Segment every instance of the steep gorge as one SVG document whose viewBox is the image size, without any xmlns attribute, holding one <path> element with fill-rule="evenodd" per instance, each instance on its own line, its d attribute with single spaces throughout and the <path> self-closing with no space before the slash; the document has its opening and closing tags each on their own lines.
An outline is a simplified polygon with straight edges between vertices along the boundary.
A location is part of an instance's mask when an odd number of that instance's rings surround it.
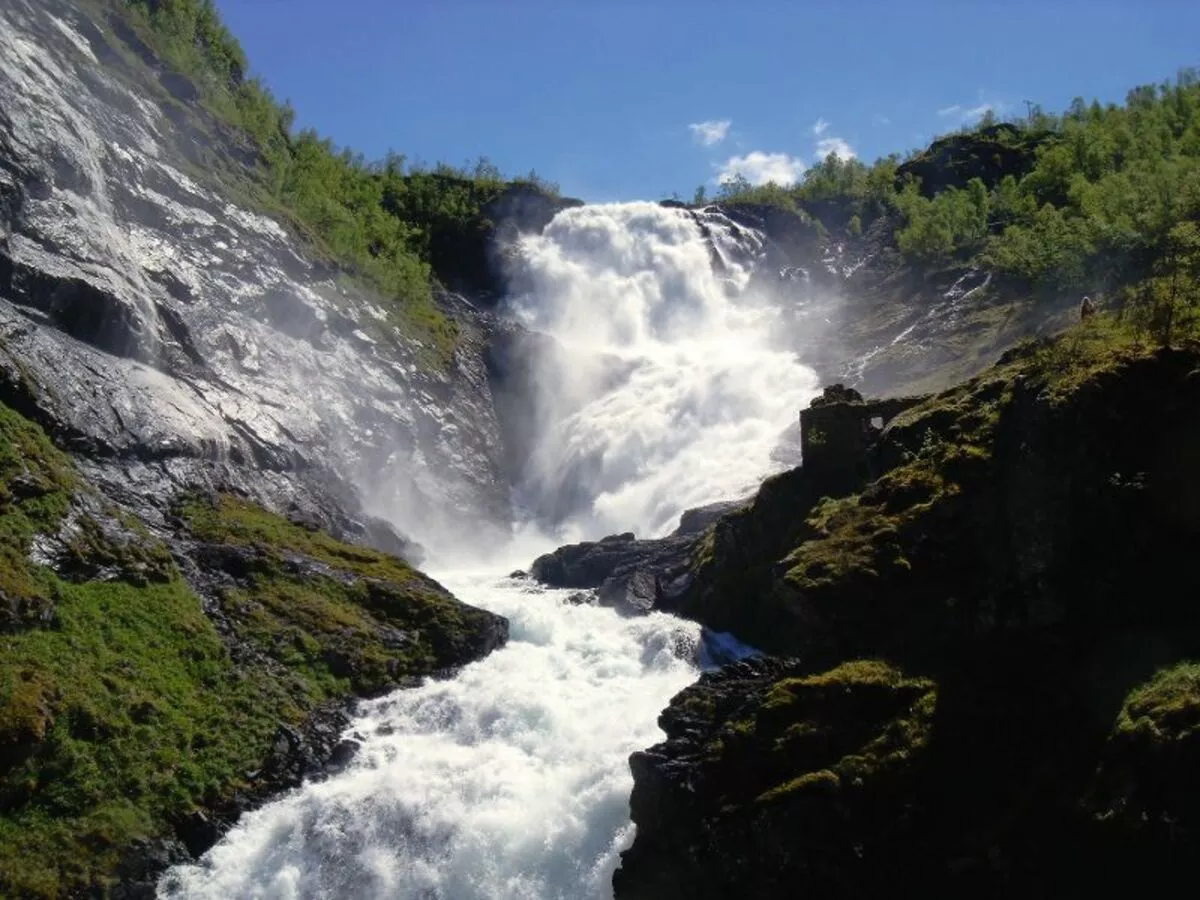
<svg viewBox="0 0 1200 900">
<path fill-rule="evenodd" d="M 887 216 L 856 235 L 771 206 L 583 205 L 508 185 L 466 229 L 435 234 L 436 316 L 422 321 L 340 265 L 294 222 L 237 187 L 257 165 L 254 147 L 220 121 L 107 2 L 13 0 L 0 11 L 0 890 L 16 896 L 593 897 L 624 897 L 855 895 L 899 886 L 934 893 L 1070 892 L 1145 867 L 1166 879 L 1195 848 L 1190 786 L 1196 695 L 1192 573 L 1179 564 L 1195 541 L 1195 348 L 1159 351 L 1106 323 L 995 359 L 1019 338 L 1060 329 L 1077 309 L 1073 295 L 1042 303 L 979 268 L 916 269 L 896 252 Z M 972 375 L 965 385 L 888 408 L 886 429 L 863 428 L 864 405 L 842 390 L 814 405 L 851 424 L 800 466 L 798 412 L 834 379 L 889 396 L 939 390 Z M 1111 851 L 1110 863 L 1081 878 L 1087 859 Z"/>
<path fill-rule="evenodd" d="M 498 888 L 478 872 L 477 895 L 573 896 L 582 881 L 603 895 L 627 834 L 628 753 L 652 740 L 655 714 L 708 651 L 697 629 L 669 617 L 638 624 L 506 581 L 454 573 L 485 558 L 501 573 L 512 528 L 597 537 L 613 525 L 659 531 L 688 504 L 752 489 L 775 441 L 816 381 L 784 346 L 767 347 L 778 310 L 743 297 L 763 238 L 714 211 L 706 218 L 648 203 L 586 211 L 537 236 L 559 205 L 515 190 L 497 207 L 511 217 L 484 253 L 518 268 L 507 308 L 486 313 L 496 295 L 439 297 L 459 332 L 449 367 L 440 366 L 381 299 L 315 257 L 284 225 L 226 198 L 227 185 L 196 164 L 198 153 L 227 166 L 238 150 L 203 128 L 204 113 L 181 119 L 174 94 L 145 83 L 158 64 L 111 19 L 68 4 L 11 4 L 2 11 L 5 213 L 2 250 L 7 470 L 3 721 L 5 890 L 19 895 L 152 894 L 161 869 L 201 854 L 247 810 L 303 779 L 352 765 L 329 791 L 412 757 L 422 732 L 461 752 L 478 743 L 451 788 L 495 751 L 531 753 L 530 791 L 547 791 L 532 773 L 591 744 L 550 794 L 579 818 L 561 853 L 530 857 L 505 844 L 516 831 L 488 831 L 488 805 L 458 823 L 428 821 L 400 794 L 393 819 L 414 841 L 401 871 L 438 885 L 452 857 L 493 833 L 499 862 L 522 867 L 516 886 Z M 442 715 L 474 682 L 416 681 L 450 672 L 504 644 L 494 663 L 514 686 L 559 677 L 565 698 L 591 684 L 590 732 L 566 730 L 562 715 L 533 701 L 526 724 L 500 700 L 455 714 L 476 725 L 456 735 Z M 211 856 L 212 893 L 226 897 L 230 876 L 251 891 L 297 876 L 266 842 L 264 863 L 222 868 L 222 849 Z M 302 864 L 338 859 L 337 885 L 392 887 L 351 863 L 355 851 L 379 852 L 375 832 L 324 851 L 311 843 Z M 534 378 L 529 385 L 497 366 L 498 340 L 527 333 L 515 319 L 545 330 L 548 352 L 518 358 Z M 410 685 L 381 725 L 365 707 L 346 740 L 350 699 Z M 416 563 L 429 553 L 462 596 L 505 617 L 463 605 L 389 552 Z M 726 462 L 692 474 L 700 446 L 723 442 Z M 621 317 L 596 316 L 619 298 L 628 302 Z M 639 719 L 614 711 L 636 693 Z M 299 878 L 297 891 L 339 890 Z M 523 563 L 546 543 L 511 550 Z M 64 647 L 88 648 L 64 668 Z M 443 817 L 469 798 L 446 796 Z M 474 676 L 505 690 L 485 668 Z M 606 290 L 578 293 L 589 279 Z"/>
</svg>

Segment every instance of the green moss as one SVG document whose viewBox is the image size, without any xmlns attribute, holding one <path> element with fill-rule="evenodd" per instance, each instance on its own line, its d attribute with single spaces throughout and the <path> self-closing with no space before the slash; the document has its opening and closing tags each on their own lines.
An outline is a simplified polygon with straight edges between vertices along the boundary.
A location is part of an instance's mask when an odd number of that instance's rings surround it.
<svg viewBox="0 0 1200 900">
<path fill-rule="evenodd" d="M 57 628 L 32 630 L 0 639 L 0 708 L 9 734 L 15 717 L 23 717 L 27 755 L 2 776 L 5 813 L 0 820 L 0 883 L 16 894 L 53 895 L 49 883 L 62 888 L 99 883 L 133 839 L 163 833 L 171 816 L 230 794 L 261 761 L 279 720 L 298 721 L 302 711 L 274 681 L 240 677 L 196 597 L 179 581 L 138 587 L 125 583 L 70 584 L 53 580 L 58 590 Z"/>
<path fill-rule="evenodd" d="M 56 896 L 101 882 L 133 839 L 163 832 L 169 816 L 234 791 L 245 772 L 260 763 L 279 719 L 298 719 L 300 711 L 277 684 L 238 676 L 224 646 L 164 548 L 128 520 L 106 520 L 72 509 L 82 500 L 99 510 L 67 459 L 37 426 L 0 404 L 0 584 L 8 609 L 8 633 L 0 635 L 0 838 L 0 893 L 16 896 Z M 38 535 L 57 535 L 65 547 L 64 568 L 105 572 L 109 580 L 74 583 L 29 560 L 32 546 Z"/>
<path fill-rule="evenodd" d="M 822 769 L 814 772 L 808 772 L 784 784 L 776 786 L 760 795 L 758 799 L 762 802 L 771 802 L 790 795 L 794 796 L 807 791 L 817 791 L 825 793 L 832 793 L 838 791 L 841 787 L 841 780 L 838 774 L 828 769 Z"/>
<path fill-rule="evenodd" d="M 802 677 L 786 679 L 776 683 L 767 694 L 764 706 L 768 708 L 793 705 L 800 695 L 814 689 L 846 688 L 864 686 L 898 688 L 906 682 L 902 673 L 887 663 L 877 660 L 851 660 L 827 672 Z"/>
<path fill-rule="evenodd" d="M 709 526 L 703 533 L 693 552 L 690 563 L 695 570 L 712 564 L 715 556 L 715 526 Z"/>
<path fill-rule="evenodd" d="M 700 687 L 693 688 L 671 706 L 672 717 L 682 711 L 683 701 L 690 703 L 685 720 L 689 728 L 711 724 L 699 753 L 709 784 L 722 786 L 717 804 L 727 812 L 739 806 L 835 796 L 847 799 L 846 792 L 860 790 L 865 784 L 908 777 L 931 739 L 938 687 L 932 679 L 910 675 L 888 662 L 867 659 L 849 661 L 827 671 L 786 677 L 749 686 L 744 693 L 719 695 L 718 705 L 694 706 L 714 698 Z M 668 732 L 679 728 L 672 722 Z"/>
<path fill-rule="evenodd" d="M 984 374 L 960 386 L 928 398 L 894 417 L 868 462 L 880 474 L 855 495 L 832 498 L 820 472 L 802 466 L 765 481 L 750 506 L 718 520 L 700 542 L 691 562 L 694 579 L 681 606 L 684 613 L 776 654 L 806 654 L 863 639 L 862 652 L 878 652 L 895 626 L 926 616 L 918 630 L 989 628 L 999 604 L 1024 603 L 1031 587 L 1001 556 L 1013 530 L 1024 536 L 1044 525 L 1032 512 L 1053 491 L 1074 483 L 1068 476 L 1052 477 L 1039 460 L 1079 444 L 1057 444 L 1055 435 L 1081 434 L 1076 409 L 1092 420 L 1101 395 L 1121 396 L 1122 377 L 1151 378 L 1158 352 L 1119 323 L 1099 315 L 1055 340 L 1032 342 L 1015 349 Z M 1109 480 L 1119 466 L 1103 474 L 1087 469 L 1096 454 L 1080 453 L 1066 468 Z M 1048 479 L 1039 497 L 1022 492 L 1031 479 Z M 836 635 L 821 649 L 813 636 L 821 632 Z M 1010 518 L 1014 503 L 1028 511 L 1016 521 Z M 1003 615 L 1015 614 L 1017 607 L 1004 605 Z M 1136 446 L 1121 452 L 1137 459 Z"/>
<path fill-rule="evenodd" d="M 836 500 L 825 500 L 814 509 L 808 521 L 816 536 L 804 542 L 784 559 L 786 584 L 798 590 L 808 590 L 862 578 L 874 579 L 912 567 L 906 556 L 906 536 L 916 521 L 939 505 L 949 502 L 958 494 L 958 485 L 945 480 L 928 464 L 922 462 L 908 465 L 887 474 L 863 494 Z"/>
<path fill-rule="evenodd" d="M 1115 371 L 1130 362 L 1151 355 L 1155 347 L 1129 323 L 1120 321 L 1110 315 L 1097 315 L 1052 340 L 1035 343 L 1018 352 L 1010 370 L 1043 385 L 1044 394 L 1052 404 L 1059 405 L 1067 401 L 1071 395 L 1096 376 Z"/>
<path fill-rule="evenodd" d="M 0 644 L 0 896 L 58 897 L 103 890 L 134 841 L 169 834 L 175 821 L 192 810 L 218 806 L 248 787 L 248 774 L 260 768 L 280 723 L 300 724 L 319 701 L 357 691 L 382 689 L 404 675 L 424 673 L 466 656 L 483 612 L 464 607 L 438 586 L 397 559 L 311 532 L 231 496 L 181 505 L 182 522 L 201 542 L 236 550 L 238 586 L 221 597 L 241 647 L 237 664 L 195 594 L 183 580 L 168 551 L 134 519 L 106 508 L 37 426 L 0 404 L 0 581 L 8 607 L 40 614 L 8 618 Z M 40 536 L 54 536 L 59 571 L 33 563 L 28 554 Z"/>
<path fill-rule="evenodd" d="M 69 460 L 55 449 L 42 430 L 5 406 L 0 405 L 0 630 L 42 617 L 51 605 L 47 582 L 38 578 L 28 559 L 33 539 L 37 534 L 55 532 L 67 512 L 77 480 Z"/>
<path fill-rule="evenodd" d="M 1114 732 L 1116 737 L 1162 743 L 1187 741 L 1200 735 L 1200 663 L 1184 662 L 1159 672 L 1148 682 L 1133 689 L 1127 697 L 1114 726 Z"/>
<path fill-rule="evenodd" d="M 1177 826 L 1187 828 L 1200 817 L 1200 663 L 1185 660 L 1161 670 L 1127 694 L 1102 751 L 1091 785 L 1083 798 L 1083 807 L 1092 814 L 1096 823 L 1116 841 L 1131 848 L 1139 841 L 1175 843 Z"/>
<path fill-rule="evenodd" d="M 793 773 L 758 794 L 758 802 L 773 802 L 805 792 L 835 792 L 845 787 L 855 788 L 900 769 L 929 743 L 937 700 L 936 684 L 929 679 L 909 677 L 891 665 L 877 660 L 853 660 L 824 673 L 781 680 L 768 689 L 756 714 L 758 731 L 774 735 L 770 753 L 775 760 L 776 777 L 790 769 Z"/>
<path fill-rule="evenodd" d="M 301 526 L 241 498 L 228 494 L 221 494 L 213 498 L 190 498 L 178 504 L 176 511 L 184 520 L 189 531 L 202 541 L 241 547 L 254 547 L 278 555 L 288 551 L 322 562 L 341 570 L 367 577 L 385 579 L 398 584 L 412 583 L 416 590 L 441 591 L 432 582 L 398 558 L 370 548 L 347 544 L 323 532 Z"/>
<path fill-rule="evenodd" d="M 397 558 L 372 549 L 345 544 L 320 531 L 309 530 L 236 497 L 225 494 L 206 500 L 189 499 L 178 510 L 193 535 L 206 542 L 248 550 L 239 563 L 241 587 L 224 591 L 221 601 L 241 638 L 249 641 L 302 680 L 306 694 L 315 700 L 352 690 L 359 693 L 375 693 L 402 676 L 429 671 L 458 659 L 480 612 L 463 606 L 438 585 Z"/>
</svg>

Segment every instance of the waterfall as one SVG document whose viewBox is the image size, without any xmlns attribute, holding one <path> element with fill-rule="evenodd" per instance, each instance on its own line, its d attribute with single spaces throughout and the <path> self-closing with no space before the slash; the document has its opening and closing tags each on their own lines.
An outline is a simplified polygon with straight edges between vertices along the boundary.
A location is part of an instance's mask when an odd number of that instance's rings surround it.
<svg viewBox="0 0 1200 900">
<path fill-rule="evenodd" d="M 760 237 L 712 211 L 702 217 L 650 202 L 578 207 L 559 214 L 542 233 L 524 238 L 529 290 L 510 301 L 514 314 L 529 327 L 553 336 L 560 352 L 542 361 L 533 415 L 534 447 L 517 493 L 522 504 L 569 540 L 628 530 L 650 537 L 671 529 L 684 509 L 745 494 L 772 468 L 771 453 L 781 432 L 816 391 L 816 375 L 774 340 L 781 330 L 778 309 L 745 292 Z"/>
<path fill-rule="evenodd" d="M 343 773 L 304 786 L 250 814 L 197 864 L 170 870 L 159 885 L 166 898 L 419 898 L 423 900 L 603 900 L 611 897 L 611 876 L 631 836 L 628 755 L 661 739 L 656 718 L 671 696 L 695 679 L 702 652 L 700 627 L 663 614 L 631 619 L 498 574 L 552 546 L 544 536 L 539 547 L 511 548 L 512 559 L 432 569 L 458 597 L 510 619 L 510 644 L 455 676 L 362 704 L 351 732 L 361 749 Z M 551 337 L 557 349 L 536 363 L 535 396 L 529 398 L 530 452 L 515 492 L 536 527 L 563 537 L 593 538 L 618 529 L 654 534 L 669 530 L 683 509 L 746 492 L 774 467 L 770 451 L 817 387 L 814 374 L 775 342 L 776 312 L 745 291 L 760 239 L 713 212 L 699 215 L 646 202 L 575 208 L 560 213 L 541 234 L 524 238 L 525 288 L 509 302 L 511 315 Z"/>
</svg>

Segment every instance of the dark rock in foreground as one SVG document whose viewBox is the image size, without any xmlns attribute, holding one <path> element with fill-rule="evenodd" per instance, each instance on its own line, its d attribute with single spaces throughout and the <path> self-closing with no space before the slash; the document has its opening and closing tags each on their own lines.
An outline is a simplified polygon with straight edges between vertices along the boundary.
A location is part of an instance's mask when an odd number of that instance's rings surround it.
<svg viewBox="0 0 1200 900">
<path fill-rule="evenodd" d="M 1200 571 L 1189 562 L 1200 535 L 1200 350 L 1152 351 L 1099 328 L 1057 342 L 1029 345 L 976 380 L 905 411 L 883 431 L 870 453 L 870 479 L 831 499 L 805 467 L 769 479 L 752 503 L 718 520 L 698 550 L 680 611 L 789 658 L 747 661 L 708 675 L 675 697 L 659 720 L 668 738 L 631 759 L 636 837 L 614 878 L 617 900 L 904 896 L 964 897 L 1093 896 L 1167 891 L 1188 878 L 1200 851 L 1200 669 Z"/>
<path fill-rule="evenodd" d="M 723 502 L 684 512 L 677 531 L 664 538 L 639 540 L 633 533 L 612 535 L 597 541 L 564 546 L 535 560 L 530 568 L 530 576 L 551 587 L 577 589 L 596 589 L 599 602 L 628 613 L 644 613 L 653 609 L 671 611 L 690 583 L 690 559 L 705 529 L 723 514 L 738 506 L 738 502 Z"/>
</svg>

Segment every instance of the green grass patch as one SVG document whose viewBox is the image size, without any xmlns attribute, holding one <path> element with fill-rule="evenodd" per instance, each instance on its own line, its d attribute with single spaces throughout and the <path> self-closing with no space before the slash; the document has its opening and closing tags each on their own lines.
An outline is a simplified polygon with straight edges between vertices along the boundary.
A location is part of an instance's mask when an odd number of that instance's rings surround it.
<svg viewBox="0 0 1200 900">
<path fill-rule="evenodd" d="M 1114 730 L 1117 735 L 1160 743 L 1186 741 L 1200 734 L 1200 663 L 1184 662 L 1162 670 L 1146 683 L 1134 688 L 1129 694 L 1117 719 Z"/>
<path fill-rule="evenodd" d="M 812 791 L 824 793 L 861 788 L 865 783 L 904 768 L 905 764 L 929 743 L 937 701 L 937 685 L 930 679 L 909 677 L 891 665 L 877 660 L 852 660 L 821 674 L 783 680 L 772 687 L 764 699 L 760 721 L 769 721 L 773 732 L 780 735 L 774 742 L 775 755 L 800 764 L 801 772 L 760 793 L 759 802 L 771 802 Z"/>
<path fill-rule="evenodd" d="M 1054 339 L 1033 344 L 1027 354 L 1022 354 L 1015 363 L 1016 367 L 1044 384 L 1044 394 L 1054 405 L 1064 402 L 1079 388 L 1097 375 L 1117 369 L 1137 359 L 1147 357 L 1153 353 L 1155 345 L 1138 329 L 1109 315 L 1099 315 L 1070 329 Z"/>
<path fill-rule="evenodd" d="M 0 404 L 0 632 L 47 613 L 51 602 L 46 583 L 35 577 L 27 560 L 35 534 L 55 531 L 67 512 L 77 480 L 69 460 L 55 448 L 41 429 L 7 407 Z"/>
<path fill-rule="evenodd" d="M 56 449 L 39 427 L 0 404 L 0 588 L 4 597 L 5 625 L 0 631 L 0 832 L 0 894 L 49 898 L 101 884 L 131 840 L 162 833 L 170 816 L 230 794 L 241 783 L 242 773 L 259 765 L 279 720 L 299 720 L 302 711 L 278 682 L 241 677 L 192 591 L 184 584 L 167 551 L 138 524 L 118 515 L 104 521 L 77 508 L 82 499 L 99 508 L 66 456 Z M 69 581 L 29 559 L 36 538 L 55 535 L 64 547 L 63 565 L 71 570 L 102 572 L 107 580 Z"/>
<path fill-rule="evenodd" d="M 398 584 L 412 583 L 417 587 L 433 591 L 440 591 L 436 584 L 398 558 L 371 548 L 344 543 L 321 531 L 301 526 L 235 495 L 224 493 L 211 498 L 193 498 L 183 501 L 177 509 L 190 532 L 205 542 L 244 547 L 255 547 L 278 555 L 286 551 L 303 555 L 342 570 L 366 577 L 385 579 Z"/>
<path fill-rule="evenodd" d="M 227 561 L 237 584 L 218 597 L 239 645 L 238 663 L 168 552 L 140 523 L 105 505 L 39 427 L 0 404 L 0 581 L 5 613 L 0 632 L 0 897 L 62 897 L 104 891 L 134 841 L 171 834 L 174 822 L 191 811 L 219 806 L 251 784 L 281 723 L 300 724 L 317 703 L 354 692 L 370 692 L 473 656 L 488 614 L 460 604 L 441 587 L 396 558 L 310 531 L 237 498 L 191 499 L 179 505 L 180 525 L 214 553 L 212 565 Z M 57 570 L 31 561 L 30 550 L 52 537 Z"/>
<path fill-rule="evenodd" d="M 225 494 L 211 498 L 191 499 L 180 505 L 179 512 L 192 534 L 205 542 L 244 550 L 235 565 L 240 587 L 224 591 L 221 599 L 239 634 L 302 679 L 309 697 L 318 699 L 352 690 L 358 693 L 376 693 L 400 677 L 429 671 L 461 659 L 485 613 L 462 605 L 439 585 L 397 558 L 373 549 L 343 543 L 320 531 L 309 530 L 237 497 Z"/>
<path fill-rule="evenodd" d="M 0 779 L 4 811 L 0 824 L 0 886 L 17 896 L 57 896 L 82 887 L 102 884 L 132 841 L 166 832 L 171 817 L 230 796 L 264 757 L 279 721 L 299 722 L 304 712 L 277 680 L 246 677 L 238 672 L 198 600 L 181 580 L 139 587 L 122 582 L 70 584 L 44 574 L 57 595 L 55 628 L 29 630 L 0 638 L 0 737 L 6 746 L 8 768 Z"/>
</svg>

